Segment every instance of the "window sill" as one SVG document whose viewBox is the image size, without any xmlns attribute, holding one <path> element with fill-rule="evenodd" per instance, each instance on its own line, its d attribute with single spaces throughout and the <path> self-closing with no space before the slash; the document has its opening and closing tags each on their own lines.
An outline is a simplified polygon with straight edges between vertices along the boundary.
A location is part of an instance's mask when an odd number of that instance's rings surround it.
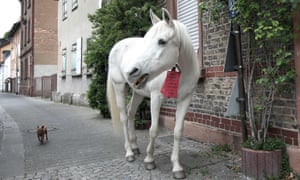
<svg viewBox="0 0 300 180">
<path fill-rule="evenodd" d="M 83 74 L 85 75 L 89 78 L 92 77 L 93 73 L 92 72 L 88 72 Z"/>
<path fill-rule="evenodd" d="M 72 74 L 72 77 L 82 77 L 82 74 Z"/>
<path fill-rule="evenodd" d="M 64 74 L 63 74 L 59 77 L 62 79 L 66 79 L 66 75 Z"/>
</svg>

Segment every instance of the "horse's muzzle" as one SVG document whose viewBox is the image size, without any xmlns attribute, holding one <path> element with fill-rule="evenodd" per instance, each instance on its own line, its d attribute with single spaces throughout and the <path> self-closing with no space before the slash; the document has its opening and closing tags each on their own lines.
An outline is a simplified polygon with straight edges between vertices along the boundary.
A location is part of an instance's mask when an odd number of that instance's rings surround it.
<svg viewBox="0 0 300 180">
<path fill-rule="evenodd" d="M 139 78 L 134 81 L 133 80 L 133 84 L 134 88 L 140 89 L 141 88 L 145 85 L 149 77 L 149 74 L 143 74 L 143 75 L 139 77 Z"/>
</svg>

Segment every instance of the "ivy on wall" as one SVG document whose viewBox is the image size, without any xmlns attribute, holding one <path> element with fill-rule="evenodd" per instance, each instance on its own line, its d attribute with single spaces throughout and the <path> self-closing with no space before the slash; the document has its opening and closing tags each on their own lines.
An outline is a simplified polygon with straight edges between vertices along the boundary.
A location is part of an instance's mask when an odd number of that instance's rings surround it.
<svg viewBox="0 0 300 180">
<path fill-rule="evenodd" d="M 295 11 L 299 10 L 300 3 L 299 0 L 257 0 L 253 1 L 245 0 L 236 0 L 232 10 L 237 14 L 231 21 L 238 24 L 243 31 L 244 35 L 247 35 L 249 40 L 246 54 L 247 65 L 249 69 L 247 88 L 248 94 L 248 107 L 253 109 L 248 109 L 248 117 L 251 126 L 252 136 L 257 142 L 262 143 L 265 141 L 270 122 L 272 107 L 276 93 L 281 92 L 288 89 L 289 84 L 294 84 L 295 74 L 293 63 L 293 39 L 294 37 L 292 19 Z M 222 17 L 224 10 L 229 11 L 228 0 L 212 0 L 210 1 L 204 1 L 199 4 L 199 7 L 202 12 L 207 12 L 204 21 L 216 24 L 221 22 Z"/>
</svg>

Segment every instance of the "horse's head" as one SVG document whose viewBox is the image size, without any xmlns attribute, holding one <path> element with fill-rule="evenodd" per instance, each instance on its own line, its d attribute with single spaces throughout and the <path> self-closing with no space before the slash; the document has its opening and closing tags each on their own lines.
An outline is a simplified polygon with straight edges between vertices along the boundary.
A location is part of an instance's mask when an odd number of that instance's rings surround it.
<svg viewBox="0 0 300 180">
<path fill-rule="evenodd" d="M 168 70 L 177 63 L 179 54 L 180 44 L 180 39 L 179 34 L 176 30 L 176 24 L 172 19 L 169 13 L 166 9 L 162 9 L 162 21 L 150 10 L 150 15 L 152 22 L 153 26 L 149 30 L 144 37 L 142 43 L 137 47 L 135 51 L 136 53 L 131 61 L 132 63 L 127 69 L 126 75 L 129 82 L 132 83 L 135 88 L 142 88 L 146 82 L 152 79 L 164 71 Z"/>
</svg>

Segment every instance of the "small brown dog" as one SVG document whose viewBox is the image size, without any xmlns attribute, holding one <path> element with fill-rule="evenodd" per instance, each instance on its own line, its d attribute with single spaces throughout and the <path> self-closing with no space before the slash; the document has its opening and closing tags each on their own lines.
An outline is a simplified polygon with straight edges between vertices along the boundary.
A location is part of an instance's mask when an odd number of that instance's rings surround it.
<svg viewBox="0 0 300 180">
<path fill-rule="evenodd" d="M 37 136 L 40 143 L 43 144 L 44 142 L 44 137 L 46 137 L 46 139 L 48 142 L 47 129 L 43 124 L 42 126 L 38 127 L 40 126 L 37 126 Z"/>
</svg>

